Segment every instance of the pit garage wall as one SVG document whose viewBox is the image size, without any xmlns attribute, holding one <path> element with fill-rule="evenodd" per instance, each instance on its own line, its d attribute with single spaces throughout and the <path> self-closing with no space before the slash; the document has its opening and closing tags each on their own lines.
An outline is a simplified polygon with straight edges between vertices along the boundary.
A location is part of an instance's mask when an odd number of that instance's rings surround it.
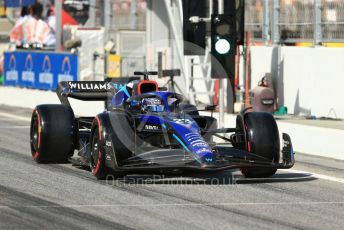
<svg viewBox="0 0 344 230">
<path fill-rule="evenodd" d="M 283 105 L 287 107 L 289 113 L 301 115 L 313 115 L 317 117 L 325 116 L 330 117 L 344 118 L 344 105 L 343 101 L 344 95 L 344 48 L 330 48 L 318 47 L 314 48 L 300 47 L 251 47 L 252 60 L 251 66 L 252 74 L 251 88 L 253 88 L 265 73 L 272 73 L 275 89 L 277 89 L 278 99 L 278 106 Z"/>
<path fill-rule="evenodd" d="M 176 43 L 177 38 L 174 36 L 166 5 L 164 0 L 147 0 L 146 36 L 147 48 L 146 62 L 147 70 L 158 70 L 158 52 L 162 52 L 162 65 L 163 69 L 182 69 L 179 56 L 178 55 Z M 179 8 L 177 6 L 177 0 L 166 0 L 170 3 L 172 16 L 179 36 L 182 36 L 182 28 L 180 12 Z M 183 77 L 189 74 L 182 71 L 180 77 L 176 77 L 175 81 L 180 88 L 177 92 L 186 94 L 187 90 L 187 85 Z M 161 86 L 167 82 L 168 78 L 160 78 L 162 79 L 155 78 Z M 183 44 L 182 39 L 179 43 Z"/>
</svg>

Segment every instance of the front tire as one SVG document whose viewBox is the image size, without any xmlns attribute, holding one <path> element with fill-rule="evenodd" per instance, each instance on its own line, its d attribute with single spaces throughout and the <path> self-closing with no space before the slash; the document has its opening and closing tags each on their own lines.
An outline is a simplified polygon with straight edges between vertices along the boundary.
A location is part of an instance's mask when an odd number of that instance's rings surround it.
<svg viewBox="0 0 344 230">
<path fill-rule="evenodd" d="M 279 133 L 277 125 L 275 120 L 272 115 L 268 113 L 258 112 L 251 112 L 244 114 L 244 116 L 238 116 L 237 121 L 237 129 L 243 130 L 245 138 L 245 144 L 241 147 L 247 151 L 263 157 L 271 162 L 276 163 L 279 161 L 280 153 L 280 146 Z M 241 171 L 244 176 L 248 178 L 263 178 L 272 176 L 276 173 L 277 169 L 271 168 L 241 168 Z"/>
<path fill-rule="evenodd" d="M 67 161 L 69 157 L 73 155 L 74 147 L 75 149 L 74 142 L 76 133 L 74 113 L 70 107 L 63 105 L 39 105 L 34 109 L 31 120 L 30 135 L 30 144 L 32 156 L 35 161 L 39 163 L 59 162 L 63 162 Z"/>
<path fill-rule="evenodd" d="M 98 179 L 103 179 L 108 175 L 109 171 L 105 164 L 105 151 L 103 147 L 102 133 L 101 130 L 100 122 L 98 117 L 96 117 L 96 121 L 97 121 L 92 131 L 90 143 L 91 148 L 90 159 L 90 167 L 93 175 Z"/>
</svg>

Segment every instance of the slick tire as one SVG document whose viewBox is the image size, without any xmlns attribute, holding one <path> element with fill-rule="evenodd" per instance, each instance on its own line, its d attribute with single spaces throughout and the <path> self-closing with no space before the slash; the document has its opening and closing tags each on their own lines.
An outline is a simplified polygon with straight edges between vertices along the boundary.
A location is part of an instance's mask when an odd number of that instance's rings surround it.
<svg viewBox="0 0 344 230">
<path fill-rule="evenodd" d="M 251 112 L 245 114 L 243 118 L 238 115 L 237 124 L 237 129 L 244 129 L 246 139 L 244 149 L 255 154 L 263 157 L 270 160 L 275 163 L 279 162 L 280 152 L 280 146 L 279 133 L 277 125 L 275 120 L 272 115 L 268 113 L 258 112 Z M 272 176 L 276 173 L 277 169 L 271 168 L 241 168 L 241 171 L 244 176 L 248 178 L 263 178 Z"/>
<path fill-rule="evenodd" d="M 93 124 L 91 133 L 90 146 L 91 152 L 90 165 L 93 175 L 98 179 L 104 179 L 110 176 L 112 176 L 108 178 L 116 178 L 125 176 L 125 172 L 118 170 L 121 161 L 126 159 L 133 155 L 132 153 L 134 146 L 135 148 L 134 137 L 130 135 L 132 134 L 126 115 L 122 113 L 113 112 L 106 114 L 101 114 L 95 117 Z M 113 154 L 113 162 L 109 163 L 106 162 L 107 151 L 106 146 L 106 142 L 111 143 Z"/>
<path fill-rule="evenodd" d="M 90 148 L 91 153 L 90 154 L 90 167 L 93 175 L 98 179 L 105 179 L 108 174 L 109 174 L 109 170 L 106 165 L 105 160 L 106 162 L 106 157 L 105 150 L 103 146 L 103 134 L 102 129 L 99 118 L 97 116 L 95 119 L 94 126 L 91 131 Z"/>
<path fill-rule="evenodd" d="M 66 162 L 71 155 L 72 157 L 75 146 L 75 140 L 76 132 L 75 119 L 73 111 L 70 107 L 63 105 L 39 105 L 34 110 L 32 114 L 30 132 L 30 144 L 32 156 L 35 161 L 39 163 L 62 162 Z"/>
</svg>

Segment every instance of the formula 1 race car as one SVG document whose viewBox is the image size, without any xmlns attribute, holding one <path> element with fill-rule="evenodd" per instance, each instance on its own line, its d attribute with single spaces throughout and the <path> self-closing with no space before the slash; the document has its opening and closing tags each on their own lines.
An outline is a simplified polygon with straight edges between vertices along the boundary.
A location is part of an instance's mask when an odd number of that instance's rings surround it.
<svg viewBox="0 0 344 230">
<path fill-rule="evenodd" d="M 157 82 L 148 79 L 148 75 L 158 74 L 154 72 L 135 72 L 135 75 L 141 75 L 145 77 L 120 78 L 109 81 L 77 82 L 60 82 L 56 92 L 62 104 L 54 105 L 38 105 L 34 110 L 32 115 L 30 135 L 30 142 L 33 159 L 39 163 L 49 163 L 70 161 L 74 164 L 90 167 L 94 176 L 100 179 L 109 175 L 120 177 L 134 173 L 154 173 L 196 171 L 205 172 L 232 169 L 240 169 L 245 177 L 268 177 L 274 175 L 278 169 L 291 168 L 294 164 L 294 154 L 290 138 L 287 134 L 283 134 L 283 147 L 280 151 L 280 141 L 278 128 L 273 116 L 269 113 L 253 112 L 249 110 L 242 111 L 236 118 L 236 127 L 217 129 L 217 120 L 212 116 L 215 106 L 208 106 L 205 110 L 211 112 L 211 116 L 202 116 L 195 106 L 187 103 L 182 95 L 159 88 Z M 93 117 L 76 117 L 67 98 L 71 98 L 87 101 L 104 101 L 106 110 Z"/>
</svg>

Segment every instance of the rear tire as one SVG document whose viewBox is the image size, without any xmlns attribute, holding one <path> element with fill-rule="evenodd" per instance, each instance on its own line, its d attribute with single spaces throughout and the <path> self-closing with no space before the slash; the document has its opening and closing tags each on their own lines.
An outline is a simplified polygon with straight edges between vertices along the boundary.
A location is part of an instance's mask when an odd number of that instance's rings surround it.
<svg viewBox="0 0 344 230">
<path fill-rule="evenodd" d="M 272 115 L 268 113 L 258 112 L 245 113 L 244 118 L 238 115 L 237 122 L 237 128 L 244 130 L 245 139 L 245 146 L 243 146 L 244 149 L 257 155 L 264 157 L 272 162 L 276 163 L 279 161 L 280 153 L 280 146 L 279 133 L 277 125 L 275 120 Z M 248 178 L 261 178 L 273 176 L 276 173 L 277 169 L 271 168 L 242 168 L 241 171 L 244 176 Z"/>
<path fill-rule="evenodd" d="M 73 155 L 74 147 L 75 149 L 74 143 L 76 132 L 74 113 L 70 107 L 63 105 L 39 105 L 34 109 L 31 120 L 30 137 L 30 145 L 33 158 L 37 163 L 62 162 L 67 161 L 69 157 Z"/>
</svg>

